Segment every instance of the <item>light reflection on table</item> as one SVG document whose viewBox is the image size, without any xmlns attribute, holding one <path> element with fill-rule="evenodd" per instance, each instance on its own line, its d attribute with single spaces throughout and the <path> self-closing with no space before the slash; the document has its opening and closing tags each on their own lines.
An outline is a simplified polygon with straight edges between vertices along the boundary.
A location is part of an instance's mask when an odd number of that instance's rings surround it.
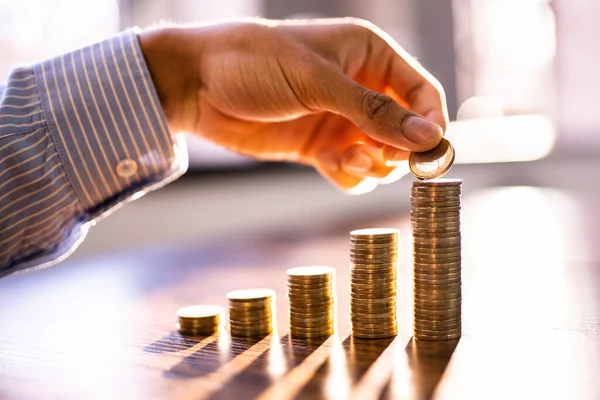
<svg viewBox="0 0 600 400">
<path fill-rule="evenodd" d="M 592 398 L 600 396 L 600 384 L 595 373 L 600 369 L 600 254 L 590 227 L 600 223 L 595 199 L 557 190 L 528 187 L 505 187 L 470 193 L 466 185 L 463 200 L 463 337 L 457 342 L 430 343 L 412 341 L 412 306 L 410 222 L 407 215 L 368 223 L 352 221 L 327 233 L 297 232 L 293 235 L 257 236 L 225 244 L 217 243 L 191 247 L 171 245 L 141 253 L 107 256 L 82 264 L 67 261 L 54 269 L 0 279 L 0 398 L 156 399 L 240 398 L 240 393 L 259 398 L 429 398 L 435 393 L 436 398 Z M 368 226 L 394 226 L 400 228 L 399 307 L 400 335 L 395 339 L 367 342 L 349 337 L 349 276 L 347 257 L 348 230 Z M 184 304 L 205 303 L 226 305 L 225 293 L 231 289 L 269 286 L 277 291 L 277 332 L 263 340 L 245 341 L 229 337 L 225 331 L 210 338 L 184 338 L 175 331 L 175 310 Z M 288 337 L 285 269 L 302 264 L 323 264 L 337 267 L 338 333 L 328 340 L 308 345 Z"/>
</svg>

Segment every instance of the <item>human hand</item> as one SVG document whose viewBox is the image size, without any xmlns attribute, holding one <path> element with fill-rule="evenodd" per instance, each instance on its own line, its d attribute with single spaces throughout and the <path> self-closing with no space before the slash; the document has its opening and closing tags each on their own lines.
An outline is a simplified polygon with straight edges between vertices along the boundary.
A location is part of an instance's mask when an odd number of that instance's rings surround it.
<svg viewBox="0 0 600 400">
<path fill-rule="evenodd" d="M 314 166 L 327 179 L 349 193 L 362 193 L 374 189 L 378 183 L 388 183 L 402 176 L 394 173 L 395 166 L 405 161 L 411 151 L 424 151 L 435 147 L 441 139 L 447 123 L 447 113 L 444 94 L 440 84 L 392 39 L 376 27 L 365 21 L 350 18 L 306 21 L 276 21 L 264 20 L 185 28 L 161 28 L 140 33 L 140 42 L 171 129 L 193 133 L 236 152 L 263 160 L 292 161 Z"/>
</svg>

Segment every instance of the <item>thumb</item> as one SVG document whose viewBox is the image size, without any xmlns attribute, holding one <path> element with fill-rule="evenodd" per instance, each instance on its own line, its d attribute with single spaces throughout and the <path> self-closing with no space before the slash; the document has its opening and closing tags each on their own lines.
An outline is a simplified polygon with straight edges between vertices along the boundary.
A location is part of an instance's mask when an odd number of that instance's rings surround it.
<svg viewBox="0 0 600 400">
<path fill-rule="evenodd" d="M 329 90 L 324 93 L 324 98 L 321 103 L 328 111 L 343 115 L 350 120 L 372 138 L 387 145 L 411 151 L 426 151 L 436 146 L 443 137 L 443 131 L 440 126 L 414 113 L 398 104 L 392 97 L 367 88 L 357 83 L 341 73 L 332 71 L 334 84 L 333 90 Z"/>
</svg>

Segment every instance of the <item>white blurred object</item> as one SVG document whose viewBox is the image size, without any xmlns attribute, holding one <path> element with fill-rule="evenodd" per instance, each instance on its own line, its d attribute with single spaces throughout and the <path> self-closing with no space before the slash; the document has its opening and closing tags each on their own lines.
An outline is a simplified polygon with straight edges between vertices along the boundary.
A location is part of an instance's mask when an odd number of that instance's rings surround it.
<svg viewBox="0 0 600 400">
<path fill-rule="evenodd" d="M 549 119 L 541 115 L 518 115 L 520 116 L 497 117 L 484 118 L 450 122 L 445 136 L 453 145 L 456 151 L 455 164 L 519 162 L 538 160 L 548 155 L 553 149 L 556 139 L 556 131 Z"/>
<path fill-rule="evenodd" d="M 74 50 L 114 35 L 119 30 L 119 13 L 117 0 L 21 0 L 19 1 L 0 1 L 0 49 L 2 53 L 0 60 L 0 81 L 4 81 L 11 69 L 20 65 L 24 65 Z"/>
<path fill-rule="evenodd" d="M 503 116 L 502 106 L 499 102 L 492 98 L 484 96 L 473 96 L 462 103 L 457 112 L 457 120 L 462 120 L 479 118 L 490 117 L 499 117 Z"/>
</svg>

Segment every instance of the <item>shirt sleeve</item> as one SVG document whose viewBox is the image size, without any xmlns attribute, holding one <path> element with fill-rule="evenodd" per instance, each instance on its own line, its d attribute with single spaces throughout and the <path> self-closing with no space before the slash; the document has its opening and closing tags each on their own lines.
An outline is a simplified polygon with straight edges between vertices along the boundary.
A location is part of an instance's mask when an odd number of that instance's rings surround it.
<svg viewBox="0 0 600 400">
<path fill-rule="evenodd" d="M 68 256 L 84 238 L 89 227 L 121 206 L 180 177 L 187 168 L 187 150 L 182 136 L 173 136 L 170 132 L 141 50 L 135 30 L 130 30 L 110 39 L 29 67 L 14 70 L 0 91 L 0 277 L 16 271 L 49 266 Z"/>
</svg>

